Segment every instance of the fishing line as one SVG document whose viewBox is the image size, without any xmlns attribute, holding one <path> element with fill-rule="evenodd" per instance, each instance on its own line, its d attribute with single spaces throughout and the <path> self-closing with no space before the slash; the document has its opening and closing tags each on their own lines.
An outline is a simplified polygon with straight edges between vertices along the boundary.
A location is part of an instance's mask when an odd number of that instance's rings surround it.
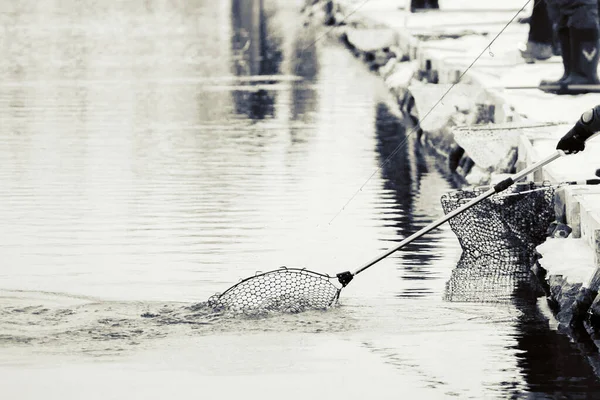
<svg viewBox="0 0 600 400">
<path fill-rule="evenodd" d="M 532 0 L 527 0 L 525 3 L 513 16 L 486 46 L 460 75 L 456 81 L 445 92 L 406 135 L 404 139 L 399 143 L 388 157 L 383 161 L 379 165 L 360 187 L 333 217 L 329 222 L 330 224 L 338 217 L 369 182 L 400 150 L 406 143 L 411 136 L 420 129 L 421 124 L 445 98 L 448 94 L 462 79 L 467 73 L 482 56 L 487 50 L 492 58 L 495 54 L 491 51 L 491 47 L 494 43 L 504 32 L 508 27 L 529 4 Z M 330 32 L 335 28 L 331 28 L 321 35 L 302 51 L 303 52 L 315 44 L 324 36 Z M 345 21 L 348 17 L 355 13 L 370 0 L 366 0 L 362 3 L 344 18 L 340 23 Z M 537 6 L 535 2 L 533 8 Z"/>
</svg>

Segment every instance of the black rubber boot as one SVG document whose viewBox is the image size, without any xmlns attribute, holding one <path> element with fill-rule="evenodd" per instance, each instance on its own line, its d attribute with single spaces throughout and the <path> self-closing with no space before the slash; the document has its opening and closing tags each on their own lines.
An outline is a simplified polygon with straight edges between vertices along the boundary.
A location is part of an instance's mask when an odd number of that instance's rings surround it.
<svg viewBox="0 0 600 400">
<path fill-rule="evenodd" d="M 599 36 L 598 29 L 583 29 L 571 28 L 570 33 L 571 37 L 572 63 L 569 76 L 563 82 L 563 84 L 572 85 L 584 85 L 588 84 L 592 85 L 596 85 L 600 83 L 597 72 L 600 55 Z"/>
<path fill-rule="evenodd" d="M 563 66 L 564 70 L 562 77 L 557 80 L 542 80 L 540 83 L 540 89 L 544 90 L 543 86 L 551 85 L 554 86 L 560 85 L 569 75 L 571 71 L 572 58 L 571 49 L 571 41 L 569 29 L 565 27 L 558 30 L 556 32 L 557 39 L 560 46 L 561 53 Z"/>
</svg>

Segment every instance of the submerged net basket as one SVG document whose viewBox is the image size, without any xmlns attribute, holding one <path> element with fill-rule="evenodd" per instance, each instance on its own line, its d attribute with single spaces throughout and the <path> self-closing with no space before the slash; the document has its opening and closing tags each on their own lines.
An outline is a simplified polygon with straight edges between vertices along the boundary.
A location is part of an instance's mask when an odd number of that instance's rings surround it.
<svg viewBox="0 0 600 400">
<path fill-rule="evenodd" d="M 536 247 L 546 240 L 548 227 L 555 219 L 554 205 L 555 187 L 531 183 L 519 183 L 498 194 L 493 195 L 448 221 L 459 241 L 463 253 L 446 286 L 445 299 L 452 301 L 475 301 L 480 302 L 503 301 L 511 297 L 514 291 L 526 285 L 534 284 L 530 268 L 538 258 Z M 446 194 L 441 199 L 444 212 L 449 213 L 487 190 L 487 187 L 465 190 L 460 190 Z"/>
<path fill-rule="evenodd" d="M 531 183 L 519 183 L 498 194 L 493 195 L 449 220 L 449 224 L 456 235 L 464 252 L 476 257 L 482 255 L 502 255 L 506 249 L 533 249 L 545 241 L 548 227 L 555 219 L 554 204 L 555 186 Z M 459 207 L 488 190 L 488 186 L 467 190 L 460 190 L 443 195 L 441 201 L 444 212 L 448 213 Z"/>
<path fill-rule="evenodd" d="M 333 277 L 303 269 L 289 268 L 283 267 L 279 269 L 263 273 L 259 273 L 249 278 L 244 279 L 221 294 L 216 294 L 209 299 L 208 303 L 214 310 L 241 313 L 258 314 L 268 312 L 296 313 L 312 309 L 326 309 L 332 306 L 337 302 L 341 289 L 332 283 Z"/>
</svg>

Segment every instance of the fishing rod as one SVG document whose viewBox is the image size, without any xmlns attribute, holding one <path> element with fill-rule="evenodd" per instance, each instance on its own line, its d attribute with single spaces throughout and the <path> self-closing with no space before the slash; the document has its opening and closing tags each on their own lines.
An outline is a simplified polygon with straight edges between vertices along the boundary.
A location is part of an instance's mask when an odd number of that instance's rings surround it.
<svg viewBox="0 0 600 400">
<path fill-rule="evenodd" d="M 531 86 L 523 85 L 509 86 L 505 86 L 489 87 L 489 89 L 521 90 L 526 90 L 533 89 L 540 90 L 559 91 L 563 90 L 576 91 L 586 91 L 592 93 L 600 93 L 600 84 L 543 84 L 545 85 Z"/>
</svg>

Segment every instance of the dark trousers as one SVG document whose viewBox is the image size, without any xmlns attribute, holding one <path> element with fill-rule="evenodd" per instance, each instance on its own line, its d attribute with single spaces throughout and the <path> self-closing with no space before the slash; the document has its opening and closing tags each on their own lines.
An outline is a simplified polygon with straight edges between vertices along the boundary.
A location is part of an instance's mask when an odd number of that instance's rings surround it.
<svg viewBox="0 0 600 400">
<path fill-rule="evenodd" d="M 553 40 L 553 25 L 548 13 L 547 5 L 545 0 L 535 0 L 534 6 L 530 20 L 530 26 L 528 38 L 529 42 L 534 42 L 546 44 L 552 44 Z"/>
<path fill-rule="evenodd" d="M 439 9 L 439 7 L 438 0 L 411 0 L 411 11 L 414 12 L 415 10 L 424 9 Z"/>
<path fill-rule="evenodd" d="M 548 7 L 548 12 L 552 21 L 557 24 L 557 29 L 569 28 L 587 30 L 598 30 L 598 18 L 600 7 L 598 0 L 546 0 Z"/>
</svg>

